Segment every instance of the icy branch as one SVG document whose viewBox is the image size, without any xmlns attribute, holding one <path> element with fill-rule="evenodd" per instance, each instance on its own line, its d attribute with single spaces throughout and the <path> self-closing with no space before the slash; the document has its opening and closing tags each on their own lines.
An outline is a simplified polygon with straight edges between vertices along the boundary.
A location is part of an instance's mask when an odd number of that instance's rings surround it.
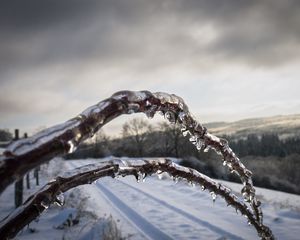
<svg viewBox="0 0 300 240">
<path fill-rule="evenodd" d="M 184 135 L 190 134 L 190 141 L 195 145 L 198 150 L 206 151 L 211 148 L 223 156 L 223 165 L 228 167 L 230 171 L 238 175 L 244 186 L 241 191 L 246 202 L 248 202 L 254 213 L 257 221 L 261 226 L 263 217 L 259 202 L 256 197 L 252 181 L 252 174 L 241 162 L 228 145 L 228 142 L 224 139 L 219 138 L 207 132 L 206 128 L 196 121 L 189 111 L 187 106 L 181 98 L 173 94 L 161 93 L 152 93 L 148 91 L 122 91 L 114 94 L 110 97 L 87 109 L 76 117 L 62 124 L 47 129 L 29 138 L 21 140 L 11 144 L 4 153 L 5 156 L 0 160 L 0 193 L 11 183 L 23 175 L 28 171 L 45 162 L 49 161 L 52 157 L 69 153 L 75 151 L 76 147 L 86 139 L 92 136 L 105 124 L 122 114 L 128 114 L 142 112 L 146 114 L 149 118 L 153 117 L 156 112 L 162 113 L 169 122 L 180 124 Z"/>
<path fill-rule="evenodd" d="M 29 198 L 25 203 L 0 222 L 0 239 L 7 239 L 15 237 L 19 231 L 37 217 L 54 202 L 62 206 L 61 194 L 77 186 L 90 183 L 96 180 L 106 176 L 116 177 L 121 176 L 123 177 L 131 175 L 135 176 L 138 181 L 149 175 L 165 172 L 175 179 L 184 179 L 189 182 L 201 186 L 202 190 L 207 189 L 211 194 L 220 196 L 224 198 L 228 205 L 233 207 L 248 219 L 248 223 L 254 226 L 260 236 L 264 239 L 272 239 L 273 237 L 269 228 L 259 223 L 251 211 L 244 202 L 240 201 L 228 188 L 193 169 L 180 166 L 167 159 L 145 160 L 122 160 L 117 159 L 97 164 L 92 164 L 78 168 L 55 179 L 47 184 L 40 190 Z"/>
</svg>

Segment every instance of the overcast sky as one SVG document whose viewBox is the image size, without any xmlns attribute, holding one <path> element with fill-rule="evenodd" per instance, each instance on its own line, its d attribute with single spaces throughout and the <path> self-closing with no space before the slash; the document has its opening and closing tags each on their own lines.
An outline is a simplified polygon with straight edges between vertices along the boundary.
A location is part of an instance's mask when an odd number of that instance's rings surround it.
<svg viewBox="0 0 300 240">
<path fill-rule="evenodd" d="M 18 128 L 29 132 L 42 126 L 49 126 L 66 120 L 76 115 L 89 106 L 108 97 L 115 92 L 124 89 L 137 90 L 163 91 L 176 94 L 183 97 L 200 122 L 217 121 L 231 121 L 239 119 L 282 114 L 300 113 L 300 1 L 276 0 L 263 1 L 173 0 L 122 0 L 116 1 L 62 0 L 30 0 L 22 1 L 0 1 L 0 82 L 1 86 L 0 105 L 0 128 Z M 123 118 L 118 122 L 127 120 Z"/>
</svg>

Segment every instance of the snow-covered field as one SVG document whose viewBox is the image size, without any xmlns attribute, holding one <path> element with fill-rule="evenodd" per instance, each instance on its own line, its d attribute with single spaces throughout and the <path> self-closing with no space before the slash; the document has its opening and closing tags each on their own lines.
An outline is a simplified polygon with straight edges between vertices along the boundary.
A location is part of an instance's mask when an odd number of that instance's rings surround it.
<svg viewBox="0 0 300 240">
<path fill-rule="evenodd" d="M 18 235 L 17 239 L 100 239 L 106 227 L 115 224 L 124 238 L 129 239 L 258 239 L 255 229 L 248 225 L 245 218 L 226 205 L 222 198 L 218 198 L 214 203 L 208 191 L 201 191 L 200 187 L 193 187 L 184 182 L 175 182 L 166 176 L 161 179 L 153 176 L 145 178 L 145 182 L 137 183 L 134 177 L 118 178 L 119 179 L 104 178 L 92 184 L 79 187 L 66 194 L 66 205 L 62 208 L 54 206 L 40 217 L 39 222 L 35 222 Z M 265 225 L 270 226 L 277 239 L 299 239 L 300 233 L 300 196 L 296 195 L 263 189 L 258 189 L 258 196 L 262 199 Z M 58 161 L 51 163 L 47 170 L 51 172 L 48 177 L 64 169 L 71 169 L 97 160 L 75 160 L 73 161 Z M 0 197 L 0 218 L 13 209 L 13 187 L 9 187 Z M 79 219 L 79 223 L 70 227 L 66 227 L 62 224 L 68 219 Z M 241 188 L 237 183 L 222 182 L 236 192 Z"/>
</svg>

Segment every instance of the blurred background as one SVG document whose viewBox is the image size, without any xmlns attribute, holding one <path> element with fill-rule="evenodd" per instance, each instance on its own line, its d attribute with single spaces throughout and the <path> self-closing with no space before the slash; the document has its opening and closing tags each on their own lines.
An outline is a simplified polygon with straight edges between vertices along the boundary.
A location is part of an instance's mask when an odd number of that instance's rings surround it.
<svg viewBox="0 0 300 240">
<path fill-rule="evenodd" d="M 233 149 L 254 173 L 254 180 L 257 185 L 299 194 L 300 173 L 300 99 L 299 95 L 300 43 L 300 7 L 298 1 L 231 1 L 165 0 L 143 1 L 138 0 L 110 1 L 49 1 L 1 1 L 0 14 L 0 82 L 1 86 L 0 105 L 1 146 L 5 147 L 13 138 L 14 129 L 19 129 L 21 138 L 26 131 L 29 136 L 44 128 L 70 119 L 88 107 L 108 97 L 118 90 L 136 90 L 163 91 L 176 94 L 183 98 L 196 118 L 214 134 L 228 138 Z M 105 126 L 96 136 L 68 158 L 102 157 L 112 155 L 118 156 L 141 157 L 167 156 L 181 158 L 185 165 L 192 166 L 213 177 L 229 180 L 236 180 L 224 170 L 217 160 L 218 156 L 211 152 L 204 154 L 195 150 L 181 134 L 177 127 L 168 125 L 159 117 L 149 122 L 143 115 L 121 117 Z"/>
</svg>

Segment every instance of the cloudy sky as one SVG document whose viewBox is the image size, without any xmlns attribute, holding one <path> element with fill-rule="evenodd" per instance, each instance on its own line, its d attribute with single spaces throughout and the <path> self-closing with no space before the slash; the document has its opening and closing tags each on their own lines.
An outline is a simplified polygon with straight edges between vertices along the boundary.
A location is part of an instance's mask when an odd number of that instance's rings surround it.
<svg viewBox="0 0 300 240">
<path fill-rule="evenodd" d="M 176 94 L 183 97 L 200 122 L 217 121 L 231 121 L 244 118 L 296 113 L 300 113 L 300 2 L 285 0 L 250 1 L 184 0 L 94 0 L 62 0 L 24 1 L 10 0 L 0 2 L 0 85 L 1 89 L 0 102 L 0 128 L 18 128 L 29 132 L 42 126 L 49 126 L 69 119 L 91 105 L 110 96 L 114 92 L 125 89 L 138 90 L 163 91 Z"/>
</svg>

